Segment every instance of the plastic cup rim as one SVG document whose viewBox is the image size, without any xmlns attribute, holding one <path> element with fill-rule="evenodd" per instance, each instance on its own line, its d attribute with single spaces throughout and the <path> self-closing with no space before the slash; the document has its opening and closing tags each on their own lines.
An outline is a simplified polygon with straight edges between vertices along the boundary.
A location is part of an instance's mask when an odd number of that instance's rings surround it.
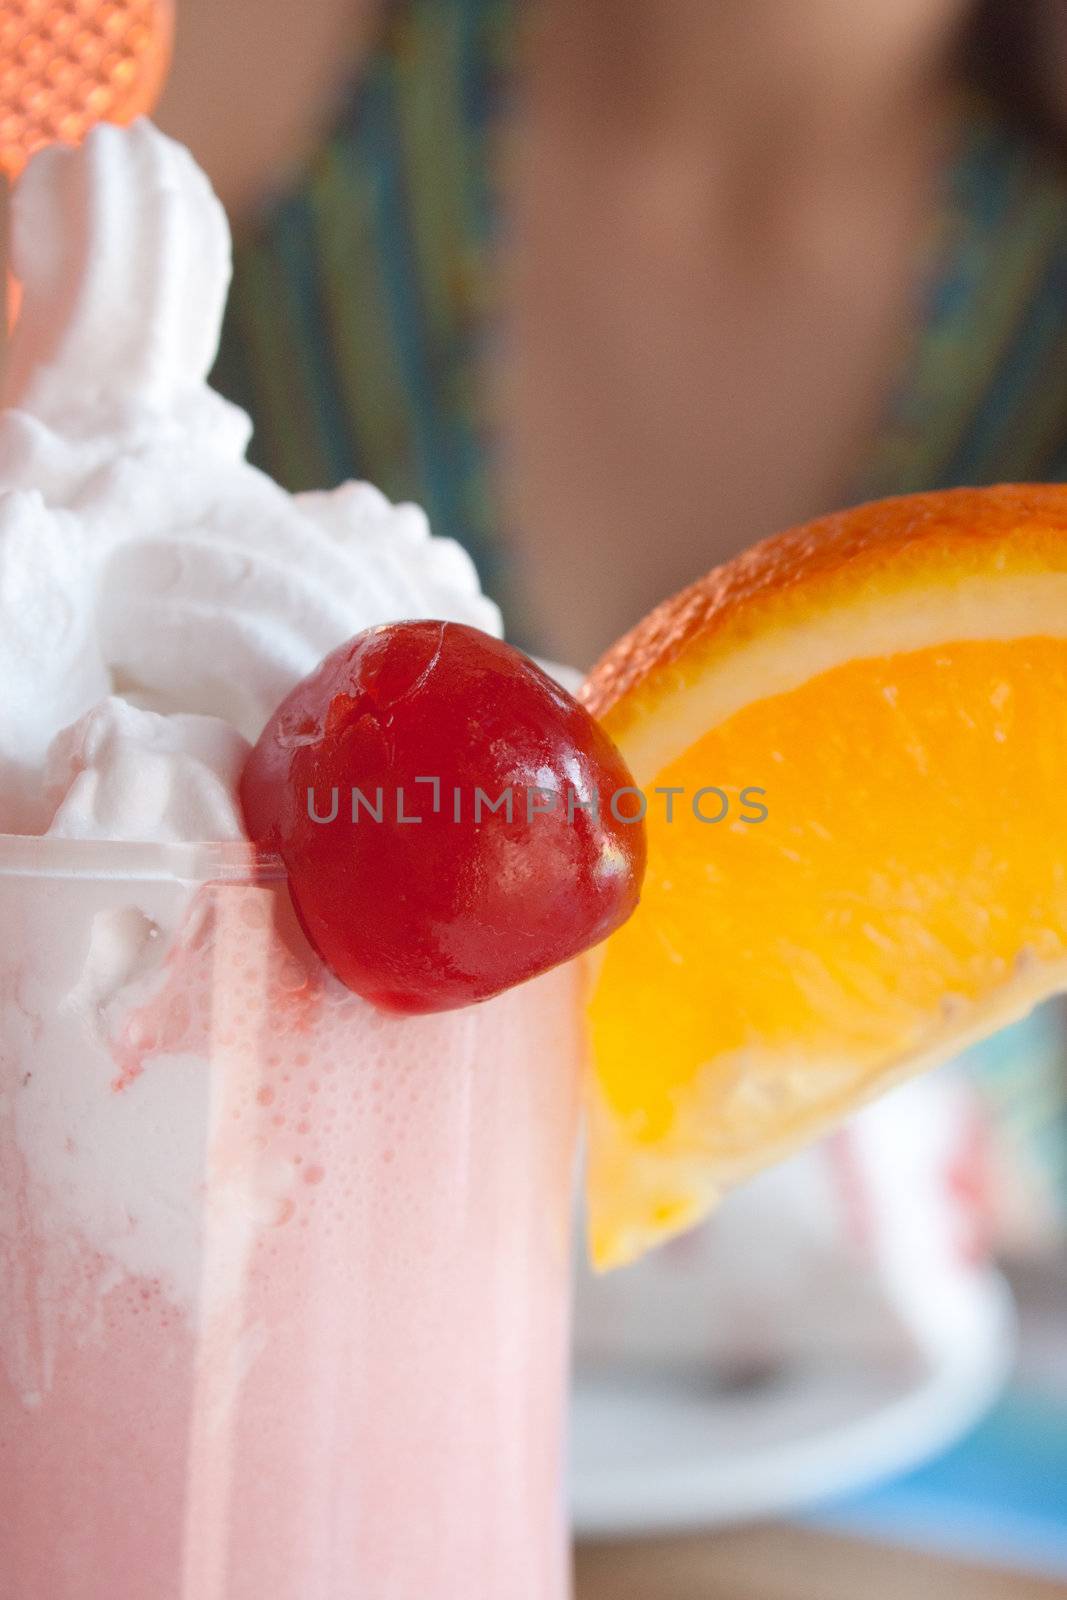
<svg viewBox="0 0 1067 1600">
<path fill-rule="evenodd" d="M 191 883 L 224 882 L 254 884 L 285 881 L 285 866 L 278 856 L 245 840 L 206 842 L 115 841 L 60 838 L 46 835 L 0 834 L 0 878 L 161 880 Z"/>
</svg>

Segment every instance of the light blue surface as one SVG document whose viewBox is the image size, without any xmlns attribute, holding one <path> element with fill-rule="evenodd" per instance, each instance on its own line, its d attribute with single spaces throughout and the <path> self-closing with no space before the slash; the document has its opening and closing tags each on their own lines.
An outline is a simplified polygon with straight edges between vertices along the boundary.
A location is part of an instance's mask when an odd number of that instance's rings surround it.
<svg viewBox="0 0 1067 1600">
<path fill-rule="evenodd" d="M 935 1461 L 882 1488 L 825 1506 L 805 1520 L 827 1528 L 1001 1564 L 1067 1579 L 1067 1401 L 1016 1388 L 968 1438 Z"/>
</svg>

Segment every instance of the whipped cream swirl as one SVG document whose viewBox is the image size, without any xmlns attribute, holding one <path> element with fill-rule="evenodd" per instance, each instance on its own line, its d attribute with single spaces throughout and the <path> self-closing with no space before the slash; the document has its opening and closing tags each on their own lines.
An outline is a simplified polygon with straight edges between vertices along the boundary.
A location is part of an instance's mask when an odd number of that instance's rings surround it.
<svg viewBox="0 0 1067 1600">
<path fill-rule="evenodd" d="M 12 265 L 24 289 L 0 395 L 0 737 L 0 830 L 149 838 L 233 836 L 238 756 L 288 691 L 337 645 L 368 625 L 410 617 L 457 619 L 499 634 L 500 614 L 480 590 L 470 558 L 451 541 L 433 538 L 419 508 L 393 505 L 369 485 L 353 483 L 329 493 L 290 495 L 245 461 L 250 421 L 206 384 L 217 346 L 230 272 L 230 236 L 223 210 L 191 156 L 145 121 L 124 129 L 101 125 L 79 150 L 51 147 L 32 160 L 13 202 Z M 87 716 L 86 722 L 47 756 L 56 737 Z M 78 795 L 63 792 L 63 773 Z"/>
</svg>

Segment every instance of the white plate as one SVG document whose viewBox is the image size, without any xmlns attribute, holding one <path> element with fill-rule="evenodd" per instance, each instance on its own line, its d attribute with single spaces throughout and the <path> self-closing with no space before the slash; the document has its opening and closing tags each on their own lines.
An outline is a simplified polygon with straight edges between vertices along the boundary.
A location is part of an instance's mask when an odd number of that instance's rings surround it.
<svg viewBox="0 0 1067 1600">
<path fill-rule="evenodd" d="M 892 1376 L 847 1367 L 783 1375 L 745 1393 L 719 1394 L 695 1372 L 637 1376 L 579 1373 L 573 1417 L 571 1480 L 572 1506 L 577 1535 L 602 1537 L 675 1531 L 782 1515 L 901 1472 L 938 1453 L 975 1424 L 1001 1391 L 1013 1362 L 1015 1318 L 1010 1294 L 1002 1281 L 990 1273 L 986 1305 L 966 1344 L 936 1366 Z"/>
</svg>

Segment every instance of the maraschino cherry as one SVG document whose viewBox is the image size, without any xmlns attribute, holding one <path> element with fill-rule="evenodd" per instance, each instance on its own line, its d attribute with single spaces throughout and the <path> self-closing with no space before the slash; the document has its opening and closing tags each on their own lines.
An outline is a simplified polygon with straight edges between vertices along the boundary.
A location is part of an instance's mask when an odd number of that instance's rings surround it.
<svg viewBox="0 0 1067 1600">
<path fill-rule="evenodd" d="M 343 984 L 384 1009 L 405 1014 L 446 1010 L 486 999 L 594 947 L 628 918 L 637 903 L 646 860 L 642 799 L 619 752 L 589 713 L 530 659 L 496 638 L 456 622 L 416 621 L 370 628 L 334 652 L 282 702 L 252 752 L 241 785 L 249 835 L 283 857 L 297 914 L 314 949 Z"/>
</svg>

